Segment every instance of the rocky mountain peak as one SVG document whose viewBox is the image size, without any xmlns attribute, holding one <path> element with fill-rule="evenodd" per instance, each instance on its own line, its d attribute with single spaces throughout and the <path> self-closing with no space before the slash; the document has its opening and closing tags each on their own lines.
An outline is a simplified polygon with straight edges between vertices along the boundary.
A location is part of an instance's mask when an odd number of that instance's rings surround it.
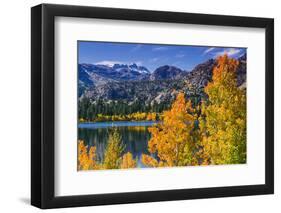
<svg viewBox="0 0 281 213">
<path fill-rule="evenodd" d="M 164 80 L 171 79 L 169 80 L 178 79 L 186 72 L 182 70 L 181 69 L 174 66 L 166 65 L 159 67 L 154 71 L 150 77 L 150 80 Z"/>
</svg>

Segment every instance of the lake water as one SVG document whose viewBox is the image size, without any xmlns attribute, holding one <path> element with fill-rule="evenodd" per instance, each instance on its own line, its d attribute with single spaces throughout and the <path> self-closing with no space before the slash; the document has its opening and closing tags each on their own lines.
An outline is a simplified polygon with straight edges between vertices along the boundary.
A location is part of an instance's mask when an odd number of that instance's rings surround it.
<svg viewBox="0 0 281 213">
<path fill-rule="evenodd" d="M 109 132 L 114 128 L 117 128 L 122 137 L 122 142 L 126 145 L 125 152 L 131 152 L 138 163 L 138 167 L 143 167 L 143 166 L 140 160 L 142 154 L 149 154 L 147 148 L 147 144 L 151 136 L 148 131 L 148 127 L 149 127 L 156 123 L 152 121 L 118 121 L 114 122 L 106 122 L 84 123 L 80 123 L 78 126 L 78 136 L 79 140 L 84 140 L 87 145 L 92 146 L 96 146 L 97 154 L 97 158 L 99 162 L 103 160 L 103 155 L 107 144 Z"/>
</svg>

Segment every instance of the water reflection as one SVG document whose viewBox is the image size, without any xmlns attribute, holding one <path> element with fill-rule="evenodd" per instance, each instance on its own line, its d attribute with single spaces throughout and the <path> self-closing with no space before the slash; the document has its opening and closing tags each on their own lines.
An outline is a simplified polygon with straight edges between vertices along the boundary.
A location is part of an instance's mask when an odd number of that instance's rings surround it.
<svg viewBox="0 0 281 213">
<path fill-rule="evenodd" d="M 154 123 L 150 123 L 149 125 L 135 126 L 116 126 L 118 125 L 111 126 L 107 126 L 99 127 L 92 125 L 93 128 L 89 128 L 90 126 L 82 128 L 79 124 L 78 132 L 78 136 L 79 140 L 84 140 L 87 145 L 92 146 L 96 146 L 97 154 L 97 158 L 98 162 L 103 161 L 103 157 L 107 143 L 108 139 L 109 133 L 113 128 L 117 128 L 117 129 L 122 137 L 122 142 L 126 145 L 125 152 L 132 152 L 133 156 L 137 161 L 139 167 L 144 167 L 140 161 L 141 153 L 149 154 L 147 148 L 147 144 L 151 136 L 148 130 L 148 126 L 150 126 Z"/>
</svg>

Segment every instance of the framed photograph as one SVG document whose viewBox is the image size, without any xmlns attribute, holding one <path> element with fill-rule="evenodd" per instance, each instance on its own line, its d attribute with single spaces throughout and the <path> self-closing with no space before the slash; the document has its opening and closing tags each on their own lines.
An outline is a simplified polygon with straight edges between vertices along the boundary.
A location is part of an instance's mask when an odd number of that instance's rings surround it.
<svg viewBox="0 0 281 213">
<path fill-rule="evenodd" d="M 189 199 L 270 194 L 274 191 L 274 20 L 267 18 L 261 18 L 137 10 L 43 4 L 31 8 L 31 59 L 32 92 L 31 189 L 31 204 L 40 208 L 51 208 L 162 201 Z"/>
</svg>

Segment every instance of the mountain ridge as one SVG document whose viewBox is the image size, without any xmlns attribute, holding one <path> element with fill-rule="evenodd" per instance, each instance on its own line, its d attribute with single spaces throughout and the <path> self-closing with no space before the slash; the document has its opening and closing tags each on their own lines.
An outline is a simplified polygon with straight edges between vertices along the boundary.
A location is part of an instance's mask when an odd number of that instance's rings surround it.
<svg viewBox="0 0 281 213">
<path fill-rule="evenodd" d="M 94 102 L 100 99 L 104 100 L 105 102 L 118 101 L 123 101 L 129 104 L 139 101 L 145 104 L 149 104 L 160 103 L 173 100 L 176 95 L 175 91 L 181 90 L 184 91 L 187 96 L 203 96 L 203 89 L 212 79 L 212 70 L 216 64 L 216 60 L 210 59 L 195 66 L 190 72 L 182 70 L 174 66 L 166 65 L 158 67 L 151 73 L 135 73 L 139 71 L 130 69 L 130 67 L 126 65 L 113 65 L 111 69 L 105 68 L 104 65 L 102 67 L 98 66 L 102 70 L 90 69 L 87 70 L 83 65 L 81 71 L 84 75 L 79 76 L 79 88 L 79 95 L 80 99 L 87 98 Z M 246 54 L 237 59 L 240 61 L 237 71 L 237 85 L 245 88 L 246 82 Z M 193 90 L 189 89 L 191 84 L 194 89 Z M 93 65 L 85 65 L 90 67 Z"/>
</svg>

